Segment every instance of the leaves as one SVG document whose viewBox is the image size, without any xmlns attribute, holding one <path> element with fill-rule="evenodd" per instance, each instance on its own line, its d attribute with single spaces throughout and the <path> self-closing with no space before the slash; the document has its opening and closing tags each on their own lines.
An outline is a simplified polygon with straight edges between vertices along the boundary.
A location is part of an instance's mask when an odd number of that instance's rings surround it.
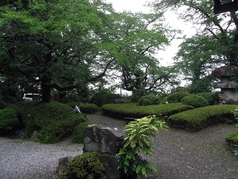
<svg viewBox="0 0 238 179">
<path fill-rule="evenodd" d="M 142 118 L 134 120 L 136 121 L 132 121 L 127 125 L 125 126 L 126 138 L 125 136 L 123 146 L 117 155 L 120 159 L 120 164 L 119 168 L 124 170 L 125 174 L 129 176 L 135 174 L 137 175 L 137 178 L 147 178 L 147 172 L 157 172 L 156 167 L 154 167 L 145 160 L 143 160 L 138 156 L 141 152 L 147 155 L 149 154 L 153 154 L 152 150 L 153 146 L 153 145 L 149 139 L 156 136 L 155 135 L 159 132 L 159 129 L 165 129 L 169 128 L 165 125 L 165 122 L 160 120 L 154 115 L 145 117 Z"/>
</svg>

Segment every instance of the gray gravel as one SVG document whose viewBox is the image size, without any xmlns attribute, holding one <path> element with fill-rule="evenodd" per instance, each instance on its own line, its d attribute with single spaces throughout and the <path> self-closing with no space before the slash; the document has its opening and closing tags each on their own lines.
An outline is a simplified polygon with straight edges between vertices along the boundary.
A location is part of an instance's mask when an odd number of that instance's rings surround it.
<svg viewBox="0 0 238 179">
<path fill-rule="evenodd" d="M 156 178 L 161 179 L 234 179 L 238 179 L 238 156 L 234 156 L 231 152 L 227 150 L 227 146 L 225 140 L 224 141 L 225 136 L 235 129 L 235 125 L 215 125 L 207 128 L 199 132 L 192 133 L 183 130 L 171 129 L 168 131 L 161 131 L 153 141 L 155 146 L 154 151 L 154 155 L 145 157 L 158 168 L 159 172 Z M 15 139 L 0 138 L 0 179 L 52 179 L 56 178 L 56 168 L 59 158 L 67 156 L 75 156 L 82 153 L 83 145 L 76 144 L 72 144 L 69 139 L 57 144 L 41 144 L 34 142 Z M 97 114 L 95 115 L 87 115 L 90 121 L 100 122 L 110 127 L 116 127 L 118 128 L 126 126 L 127 121 L 117 120 Z"/>
</svg>

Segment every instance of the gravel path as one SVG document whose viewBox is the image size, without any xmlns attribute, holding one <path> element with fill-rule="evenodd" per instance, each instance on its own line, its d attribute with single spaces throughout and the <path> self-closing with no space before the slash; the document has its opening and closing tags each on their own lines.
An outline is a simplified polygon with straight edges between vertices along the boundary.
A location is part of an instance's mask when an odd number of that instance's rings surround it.
<svg viewBox="0 0 238 179">
<path fill-rule="evenodd" d="M 238 157 L 229 152 L 224 139 L 226 135 L 235 129 L 235 125 L 218 125 L 209 127 L 199 132 L 193 133 L 181 130 L 171 129 L 168 131 L 161 131 L 153 141 L 155 146 L 154 151 L 154 155 L 145 157 L 151 162 L 156 165 L 159 170 L 158 176 L 155 178 L 162 179 L 238 179 Z M 0 179 L 53 179 L 57 176 L 55 171 L 59 158 L 67 156 L 75 156 L 82 153 L 83 145 L 76 144 L 72 144 L 69 139 L 57 144 L 41 144 L 34 142 L 16 139 L 0 138 Z M 108 126 L 120 128 L 126 125 L 125 121 L 114 119 L 97 114 L 95 115 L 87 115 L 90 121 L 99 122 Z"/>
</svg>

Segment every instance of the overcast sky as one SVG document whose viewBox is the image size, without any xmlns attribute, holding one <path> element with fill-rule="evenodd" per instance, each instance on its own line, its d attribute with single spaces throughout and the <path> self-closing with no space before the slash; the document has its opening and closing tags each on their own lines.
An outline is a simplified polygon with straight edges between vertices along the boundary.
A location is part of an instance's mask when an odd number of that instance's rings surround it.
<svg viewBox="0 0 238 179">
<path fill-rule="evenodd" d="M 146 2 L 146 0 L 106 0 L 107 3 L 112 3 L 114 9 L 117 11 L 121 12 L 127 10 L 125 11 L 138 12 L 142 12 L 147 13 L 145 12 L 149 12 L 152 10 L 148 7 L 144 6 Z M 187 24 L 186 24 L 177 18 L 177 16 L 172 12 L 168 12 L 166 15 L 166 23 L 175 28 L 176 28 L 180 29 L 184 31 L 184 35 L 190 36 L 194 34 L 195 32 L 195 30 L 191 28 L 191 25 Z M 160 63 L 165 66 L 170 65 L 173 63 L 172 57 L 175 55 L 178 50 L 178 46 L 181 42 L 181 40 L 173 40 L 170 47 L 166 47 L 165 51 L 163 51 L 159 52 L 158 56 L 163 59 L 162 61 L 160 58 Z"/>
</svg>

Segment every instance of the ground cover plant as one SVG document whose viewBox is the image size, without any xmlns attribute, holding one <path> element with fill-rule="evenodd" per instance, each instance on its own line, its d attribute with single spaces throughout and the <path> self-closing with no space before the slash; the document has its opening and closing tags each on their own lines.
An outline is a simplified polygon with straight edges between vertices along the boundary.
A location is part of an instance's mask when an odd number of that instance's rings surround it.
<svg viewBox="0 0 238 179">
<path fill-rule="evenodd" d="M 72 108 L 68 106 L 58 102 L 53 102 L 47 103 L 34 101 L 28 102 L 22 102 L 9 106 L 17 112 L 18 118 L 20 122 L 26 128 L 25 137 L 30 137 L 34 131 L 38 131 L 38 135 L 35 140 L 42 143 L 55 143 L 67 136 L 73 133 L 74 127 L 82 122 L 86 121 L 86 117 L 82 114 L 74 113 Z"/>
<path fill-rule="evenodd" d="M 141 106 L 139 106 L 135 103 L 129 103 L 127 104 L 107 104 L 102 106 L 102 110 L 103 114 L 113 117 L 118 118 L 127 118 L 125 117 L 134 118 L 139 118 L 144 117 L 150 115 L 167 116 L 183 111 L 189 110 L 195 108 L 189 105 L 185 105 L 180 103 L 173 103 L 157 105 Z"/>
<path fill-rule="evenodd" d="M 191 131 L 198 131 L 210 125 L 216 124 L 219 123 L 233 123 L 234 121 L 234 117 L 231 111 L 233 109 L 238 106 L 236 105 L 212 105 L 214 106 L 210 106 L 199 108 L 194 109 L 187 111 L 181 112 L 170 116 L 167 120 L 168 125 L 172 127 L 185 129 Z"/>
<path fill-rule="evenodd" d="M 154 153 L 152 151 L 153 145 L 150 140 L 151 138 L 156 136 L 160 129 L 166 129 L 167 127 L 164 121 L 159 119 L 154 115 L 153 115 L 131 121 L 129 124 L 128 123 L 125 127 L 126 136 L 125 136 L 122 147 L 117 155 L 120 161 L 119 167 L 118 169 L 122 170 L 123 174 L 124 174 L 123 178 L 130 179 L 130 178 L 145 179 L 148 177 L 148 173 L 152 172 L 153 174 L 157 173 L 157 168 L 146 160 L 142 159 L 139 154 L 143 153 L 146 155 L 150 155 Z"/>
</svg>

